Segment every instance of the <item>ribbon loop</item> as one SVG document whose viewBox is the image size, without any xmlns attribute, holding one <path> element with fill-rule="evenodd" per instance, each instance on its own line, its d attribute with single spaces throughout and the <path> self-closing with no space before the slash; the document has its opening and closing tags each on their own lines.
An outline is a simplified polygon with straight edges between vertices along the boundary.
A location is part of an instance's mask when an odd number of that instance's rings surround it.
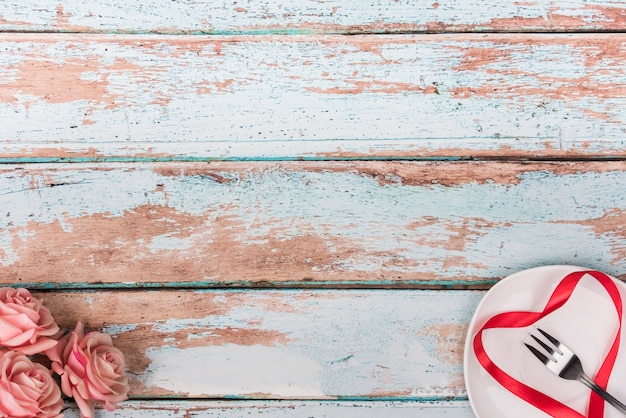
<svg viewBox="0 0 626 418">
<path fill-rule="evenodd" d="M 553 398 L 515 379 L 495 364 L 488 356 L 483 345 L 482 337 L 484 330 L 496 328 L 520 328 L 529 326 L 562 307 L 569 299 L 580 281 L 585 275 L 589 275 L 599 282 L 606 291 L 614 304 L 619 321 L 619 325 L 615 336 L 607 355 L 595 376 L 594 380 L 601 388 L 606 389 L 613 367 L 617 358 L 621 338 L 622 316 L 622 300 L 619 290 L 613 280 L 604 273 L 590 270 L 573 272 L 564 277 L 558 284 L 541 312 L 525 312 L 519 311 L 500 313 L 488 319 L 475 335 L 473 342 L 474 351 L 480 364 L 495 380 L 512 393 L 551 416 L 557 418 L 585 418 L 585 416 Z M 604 416 L 604 400 L 592 391 L 590 396 L 588 417 L 600 418 Z"/>
</svg>

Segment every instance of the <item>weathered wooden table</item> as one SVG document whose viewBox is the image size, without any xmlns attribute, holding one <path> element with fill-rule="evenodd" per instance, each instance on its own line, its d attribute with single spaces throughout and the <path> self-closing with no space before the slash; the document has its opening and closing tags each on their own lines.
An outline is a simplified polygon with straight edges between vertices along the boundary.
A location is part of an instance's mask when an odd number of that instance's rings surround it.
<svg viewBox="0 0 626 418">
<path fill-rule="evenodd" d="M 118 417 L 348 416 L 353 417 L 473 416 L 465 391 L 462 362 L 465 331 L 477 303 L 491 285 L 514 271 L 545 264 L 577 264 L 626 278 L 626 162 L 626 34 L 626 7 L 622 1 L 505 1 L 489 5 L 481 0 L 427 1 L 231 1 L 9 0 L 0 5 L 0 282 L 37 291 L 67 328 L 79 317 L 91 328 L 110 332 L 127 355 L 132 399 L 119 406 Z"/>
</svg>

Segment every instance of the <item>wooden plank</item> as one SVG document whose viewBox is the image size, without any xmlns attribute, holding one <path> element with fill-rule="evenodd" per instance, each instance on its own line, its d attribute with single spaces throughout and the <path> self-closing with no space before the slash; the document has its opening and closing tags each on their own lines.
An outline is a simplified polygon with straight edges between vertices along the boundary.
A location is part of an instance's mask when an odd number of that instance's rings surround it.
<svg viewBox="0 0 626 418">
<path fill-rule="evenodd" d="M 625 128 L 626 34 L 540 35 L 282 36 L 247 37 L 62 35 L 3 34 L 0 41 L 0 162 L 62 161 L 155 161 L 184 160 L 411 158 L 535 158 L 626 157 Z"/>
<path fill-rule="evenodd" d="M 71 327 L 81 318 L 89 329 L 102 329 L 113 336 L 116 345 L 125 353 L 131 388 L 131 397 L 148 398 L 160 397 L 249 399 L 440 400 L 466 397 L 463 379 L 463 347 L 467 326 L 483 292 L 477 291 L 351 290 L 308 290 L 204 291 L 161 290 L 147 291 L 51 292 L 42 295 L 61 327 Z"/>
<path fill-rule="evenodd" d="M 0 31 L 30 31 L 109 32 L 206 33 L 218 34 L 241 33 L 369 33 L 485 31 L 563 31 L 622 30 L 626 21 L 626 6 L 620 0 L 604 1 L 571 0 L 566 2 L 551 0 L 520 1 L 506 0 L 491 4 L 487 8 L 482 0 L 425 1 L 419 0 L 396 2 L 377 0 L 368 2 L 367 6 L 356 0 L 313 2 L 302 0 L 292 0 L 289 4 L 276 0 L 245 2 L 211 2 L 192 0 L 174 4 L 167 0 L 150 0 L 139 3 L 116 0 L 99 1 L 75 0 L 26 0 L 22 1 L 3 1 L 0 5 Z"/>
<path fill-rule="evenodd" d="M 117 286 L 289 286 L 488 286 L 511 272 L 543 264 L 576 264 L 603 271 L 626 279 L 626 236 L 624 228 L 626 169 L 625 161 L 532 163 L 494 162 L 372 162 L 188 163 L 37 165 L 0 166 L 0 282 L 46 288 L 100 286 L 115 282 Z"/>
<path fill-rule="evenodd" d="M 386 402 L 382 401 L 368 402 L 345 402 L 315 401 L 305 402 L 283 401 L 277 402 L 265 401 L 128 401 L 119 405 L 114 414 L 105 412 L 96 411 L 96 418 L 141 418 L 145 417 L 158 418 L 196 418 L 211 417 L 228 418 L 253 417 L 260 416 L 265 417 L 314 418 L 334 418 L 338 416 L 352 418 L 379 418 L 383 416 L 391 418 L 413 418 L 418 414 L 432 418 L 448 417 L 452 416 L 460 418 L 475 418 L 468 401 L 434 402 Z M 80 418 L 77 408 L 71 408 L 65 411 L 65 418 Z"/>
</svg>

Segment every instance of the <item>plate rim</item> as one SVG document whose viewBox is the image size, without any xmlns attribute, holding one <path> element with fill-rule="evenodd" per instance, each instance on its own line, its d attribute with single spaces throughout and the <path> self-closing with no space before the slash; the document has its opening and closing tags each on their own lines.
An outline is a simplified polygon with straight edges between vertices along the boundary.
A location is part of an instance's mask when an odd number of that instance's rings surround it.
<svg viewBox="0 0 626 418">
<path fill-rule="evenodd" d="M 474 329 L 478 320 L 478 315 L 484 305 L 490 294 L 493 294 L 499 288 L 516 279 L 516 276 L 529 274 L 535 271 L 557 269 L 567 270 L 567 274 L 577 271 L 600 271 L 596 269 L 576 265 L 560 264 L 546 265 L 533 267 L 526 269 L 517 271 L 507 276 L 500 280 L 490 288 L 485 293 L 476 307 L 470 321 L 465 339 L 465 343 L 463 357 L 464 382 L 467 395 L 471 408 L 477 418 L 488 418 L 480 415 L 476 408 L 475 400 L 472 396 L 472 390 L 469 383 L 469 376 L 468 369 L 469 357 L 473 352 L 473 347 Z M 626 284 L 612 275 L 607 273 L 603 273 L 610 277 L 612 281 L 617 283 L 622 289 L 626 291 Z"/>
</svg>

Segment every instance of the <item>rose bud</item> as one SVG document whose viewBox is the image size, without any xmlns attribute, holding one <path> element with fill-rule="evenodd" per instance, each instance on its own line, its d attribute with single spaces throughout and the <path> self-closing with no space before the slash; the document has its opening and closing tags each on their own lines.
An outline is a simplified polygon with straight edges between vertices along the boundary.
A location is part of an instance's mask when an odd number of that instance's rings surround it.
<svg viewBox="0 0 626 418">
<path fill-rule="evenodd" d="M 38 363 L 34 363 L 25 355 L 19 352 L 1 350 L 0 355 L 0 416 L 12 418 L 59 418 L 64 417 L 61 413 L 64 403 L 61 397 L 61 392 L 53 378 L 50 370 Z"/>
<path fill-rule="evenodd" d="M 78 322 L 74 330 L 60 339 L 58 345 L 47 353 L 52 362 L 52 370 L 61 376 L 61 387 L 64 394 L 74 398 L 80 410 L 82 418 L 92 418 L 96 404 L 110 411 L 114 410 L 119 402 L 127 399 L 129 389 L 128 380 L 125 374 L 125 363 L 123 353 L 113 345 L 112 338 L 107 334 L 99 332 L 90 332 L 85 335 L 83 323 Z"/>
<path fill-rule="evenodd" d="M 43 306 L 42 300 L 33 297 L 27 289 L 0 288 L 0 346 L 22 352 L 27 355 L 38 354 L 50 349 L 56 345 L 55 334 L 59 333 L 59 328 L 47 307 Z"/>
</svg>

